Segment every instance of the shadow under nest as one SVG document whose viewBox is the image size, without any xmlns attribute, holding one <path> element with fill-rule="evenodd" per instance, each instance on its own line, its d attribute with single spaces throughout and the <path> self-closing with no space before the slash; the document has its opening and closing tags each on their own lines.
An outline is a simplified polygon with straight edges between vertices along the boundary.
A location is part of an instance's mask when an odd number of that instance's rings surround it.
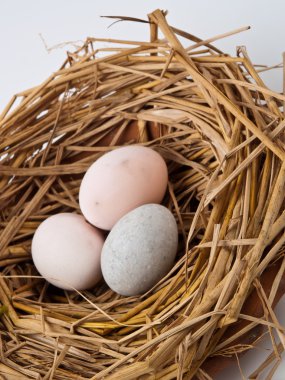
<svg viewBox="0 0 285 380">
<path fill-rule="evenodd" d="M 236 355 L 248 349 L 261 333 L 262 326 L 280 331 L 272 309 L 284 290 L 284 230 L 285 220 L 284 207 L 285 173 L 283 95 L 270 91 L 263 83 L 243 47 L 235 58 L 224 54 L 212 45 L 176 28 L 169 26 L 162 11 L 155 11 L 149 16 L 152 42 L 138 42 L 120 41 L 123 46 L 95 49 L 97 40 L 89 37 L 83 47 L 68 55 L 62 67 L 41 85 L 23 92 L 12 99 L 0 117 L 0 193 L 1 211 L 0 255 L 1 275 L 0 282 L 1 344 L 2 348 L 0 372 L 5 378 L 102 379 L 206 379 L 207 373 L 212 376 Z M 49 216 L 61 212 L 79 212 L 78 197 L 80 181 L 89 166 L 104 153 L 124 144 L 142 144 L 158 151 L 167 162 L 169 173 L 169 186 L 163 202 L 175 215 L 179 229 L 179 248 L 175 265 L 168 275 L 146 294 L 136 297 L 122 297 L 111 291 L 103 281 L 93 289 L 81 292 L 64 292 L 48 284 L 39 277 L 31 261 L 30 248 L 33 234 L 39 224 Z M 195 42 L 187 48 L 181 45 L 176 35 Z M 165 37 L 158 39 L 158 28 Z"/>
</svg>

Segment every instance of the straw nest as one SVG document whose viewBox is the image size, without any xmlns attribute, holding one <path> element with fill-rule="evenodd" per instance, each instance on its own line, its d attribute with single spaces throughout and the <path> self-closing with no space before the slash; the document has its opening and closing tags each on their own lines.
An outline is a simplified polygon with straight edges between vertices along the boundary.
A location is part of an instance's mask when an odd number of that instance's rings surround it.
<svg viewBox="0 0 285 380">
<path fill-rule="evenodd" d="M 226 35 L 203 41 L 188 33 L 168 25 L 163 12 L 158 10 L 149 15 L 151 42 L 107 40 L 111 46 L 96 50 L 97 38 L 88 38 L 85 44 L 74 53 L 69 53 L 62 67 L 42 84 L 19 94 L 12 99 L 1 115 L 0 141 L 1 257 L 0 299 L 1 323 L 0 377 L 6 379 L 193 379 L 209 379 L 227 356 L 232 357 L 249 348 L 260 333 L 257 327 L 262 326 L 271 334 L 275 329 L 284 345 L 283 332 L 273 312 L 273 306 L 284 289 L 284 207 L 285 169 L 283 95 L 270 91 L 258 76 L 258 68 L 252 64 L 244 48 L 239 48 L 237 57 L 224 54 L 210 43 Z M 122 297 L 112 292 L 103 282 L 93 290 L 81 292 L 63 292 L 49 285 L 35 272 L 30 253 L 31 239 L 39 223 L 52 214 L 63 212 L 79 212 L 78 193 L 80 181 L 89 165 L 105 152 L 120 145 L 134 143 L 153 147 L 165 158 L 169 169 L 169 184 L 164 203 L 174 214 L 179 225 L 180 243 L 176 264 L 169 274 L 146 294 L 136 297 Z M 283 346 L 272 338 L 274 352 L 256 373 L 277 360 Z M 183 46 L 177 36 L 191 41 L 190 45 Z M 163 37 L 158 40 L 158 29 Z"/>
</svg>

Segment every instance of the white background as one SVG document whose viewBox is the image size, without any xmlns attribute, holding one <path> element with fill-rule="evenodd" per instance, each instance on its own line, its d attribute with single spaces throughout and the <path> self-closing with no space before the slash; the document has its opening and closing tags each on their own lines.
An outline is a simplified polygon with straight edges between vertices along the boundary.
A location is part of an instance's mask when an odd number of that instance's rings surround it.
<svg viewBox="0 0 285 380">
<path fill-rule="evenodd" d="M 171 25 L 176 26 L 202 38 L 208 38 L 250 24 L 250 30 L 217 42 L 216 46 L 228 53 L 235 54 L 236 46 L 245 45 L 253 62 L 259 64 L 274 65 L 282 62 L 282 54 L 285 49 L 285 0 L 198 0 L 166 0 L 162 1 L 100 0 L 0 0 L 0 113 L 13 94 L 43 82 L 52 72 L 57 70 L 65 58 L 65 49 L 72 49 L 72 43 L 66 47 L 55 49 L 48 53 L 40 36 L 41 34 L 49 47 L 63 42 L 84 40 L 88 36 L 123 39 L 148 40 L 148 25 L 120 22 L 108 28 L 112 21 L 99 17 L 103 15 L 122 15 L 143 18 L 149 13 L 157 8 L 168 10 L 168 20 Z M 270 340 L 268 340 L 241 360 L 241 366 L 246 380 L 250 373 L 271 350 Z M 267 85 L 277 91 L 282 91 L 282 69 L 277 69 L 262 76 Z M 215 380 L 236 380 L 242 378 L 236 365 L 218 376 Z M 277 312 L 281 323 L 285 326 L 285 301 L 277 307 Z M 285 365 L 283 362 L 272 379 L 283 380 L 285 376 Z"/>
</svg>

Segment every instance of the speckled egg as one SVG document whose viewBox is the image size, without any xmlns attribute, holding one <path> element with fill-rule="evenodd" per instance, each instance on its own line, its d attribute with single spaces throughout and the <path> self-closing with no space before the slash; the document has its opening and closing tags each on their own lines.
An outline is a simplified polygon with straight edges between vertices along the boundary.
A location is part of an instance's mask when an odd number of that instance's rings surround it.
<svg viewBox="0 0 285 380">
<path fill-rule="evenodd" d="M 57 287 L 69 290 L 74 289 L 81 290 L 93 287 L 102 277 L 100 262 L 101 251 L 104 241 L 103 233 L 86 222 L 83 216 L 71 213 L 61 213 L 52 216 L 43 221 L 37 229 L 32 240 L 32 258 L 37 269 L 45 279 Z"/>
<path fill-rule="evenodd" d="M 79 202 L 81 210 L 86 219 L 92 224 L 97 227 L 106 230 L 110 230 L 119 219 L 124 215 L 135 208 L 144 204 L 155 203 L 160 203 L 164 196 L 167 187 L 168 177 L 168 172 L 166 164 L 162 156 L 153 149 L 137 145 L 131 145 L 115 149 L 105 154 L 90 166 L 83 178 L 80 188 L 79 195 Z"/>
<path fill-rule="evenodd" d="M 166 207 L 156 204 L 148 204 L 139 207 L 128 213 L 117 222 L 109 234 L 103 246 L 101 258 L 101 267 L 103 276 L 106 282 L 112 290 L 122 295 L 129 296 L 141 294 L 147 291 L 169 272 L 174 263 L 177 250 L 178 238 L 178 231 L 175 219 L 171 212 Z"/>
</svg>

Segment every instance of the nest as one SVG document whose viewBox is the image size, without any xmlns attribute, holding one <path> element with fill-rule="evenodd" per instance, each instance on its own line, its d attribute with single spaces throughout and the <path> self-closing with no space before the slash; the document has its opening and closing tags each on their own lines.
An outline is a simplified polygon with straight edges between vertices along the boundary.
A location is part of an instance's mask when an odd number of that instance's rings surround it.
<svg viewBox="0 0 285 380">
<path fill-rule="evenodd" d="M 1 115 L 0 140 L 0 188 L 1 210 L 0 265 L 1 357 L 0 372 L 4 379 L 200 379 L 208 379 L 227 362 L 249 348 L 261 333 L 261 326 L 272 335 L 274 328 L 281 337 L 283 332 L 273 312 L 274 305 L 284 290 L 284 235 L 285 215 L 284 209 L 285 169 L 283 96 L 268 89 L 258 75 L 259 68 L 252 64 L 244 48 L 239 48 L 237 56 L 226 55 L 210 43 L 221 36 L 205 41 L 169 25 L 163 12 L 158 10 L 149 15 L 151 42 L 107 40 L 111 47 L 96 49 L 97 38 L 90 38 L 75 53 L 69 53 L 62 67 L 42 84 L 14 96 Z M 31 260 L 30 249 L 33 234 L 38 225 L 49 216 L 61 212 L 79 212 L 78 192 L 81 179 L 89 166 L 105 152 L 124 144 L 134 143 L 152 147 L 165 158 L 169 171 L 169 187 L 163 203 L 174 213 L 179 227 L 180 243 L 176 263 L 170 273 L 147 293 L 136 297 L 122 297 L 111 291 L 104 282 L 89 291 L 61 291 L 47 284 L 37 273 Z M 283 346 L 272 338 L 274 353 L 257 372 L 274 363 Z M 189 47 L 183 46 L 177 36 L 192 41 Z M 158 29 L 164 38 L 158 39 Z"/>
</svg>

